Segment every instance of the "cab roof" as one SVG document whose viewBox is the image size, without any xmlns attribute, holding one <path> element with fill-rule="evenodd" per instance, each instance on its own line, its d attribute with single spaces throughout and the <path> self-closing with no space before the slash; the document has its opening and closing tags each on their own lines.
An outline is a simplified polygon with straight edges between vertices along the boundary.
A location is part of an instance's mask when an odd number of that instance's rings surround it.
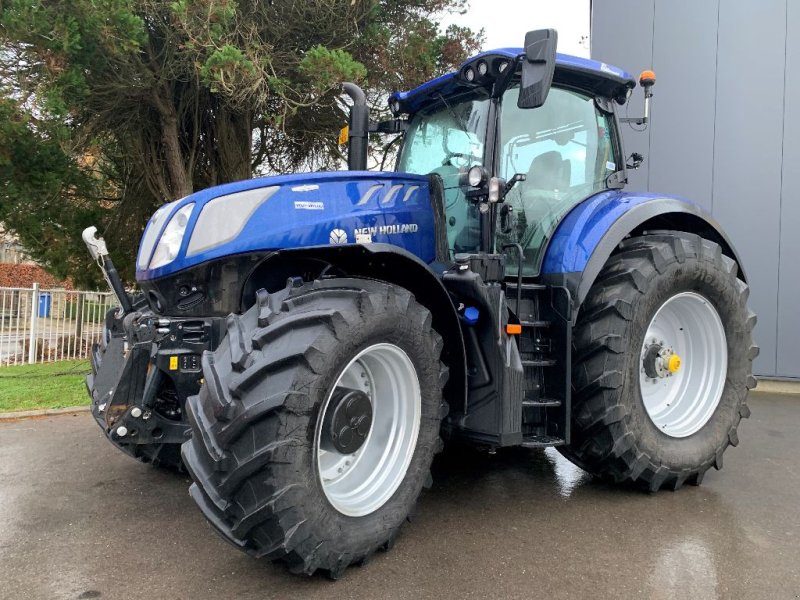
<svg viewBox="0 0 800 600">
<path fill-rule="evenodd" d="M 596 95 L 606 97 L 622 104 L 626 101 L 629 91 L 636 86 L 636 80 L 628 73 L 614 66 L 601 62 L 565 54 L 557 53 L 553 82 L 574 86 Z M 451 72 L 429 81 L 411 90 L 403 92 L 395 92 L 389 99 L 390 103 L 396 101 L 400 103 L 401 112 L 414 113 L 430 103 L 438 100 L 439 96 L 450 96 L 477 87 L 485 86 L 487 82 L 479 83 L 469 83 L 460 75 L 467 66 L 476 64 L 482 59 L 492 64 L 502 61 L 513 61 L 524 54 L 523 48 L 502 48 L 481 53 L 465 61 L 457 71 Z"/>
</svg>

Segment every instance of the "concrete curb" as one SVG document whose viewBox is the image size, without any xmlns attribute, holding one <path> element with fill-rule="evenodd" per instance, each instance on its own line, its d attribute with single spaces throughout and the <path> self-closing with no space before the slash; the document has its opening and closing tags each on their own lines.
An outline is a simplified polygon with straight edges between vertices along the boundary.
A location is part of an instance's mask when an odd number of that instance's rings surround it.
<svg viewBox="0 0 800 600">
<path fill-rule="evenodd" d="M 758 383 L 756 388 L 751 392 L 756 393 L 783 394 L 796 395 L 800 394 L 800 380 L 793 381 L 789 380 L 768 379 L 764 378 L 758 378 Z"/>
<path fill-rule="evenodd" d="M 87 405 L 83 406 L 79 406 L 56 409 L 40 409 L 27 411 L 7 412 L 0 412 L 0 421 L 7 420 L 23 419 L 25 418 L 56 415 L 77 413 L 84 412 L 88 412 L 91 408 Z"/>
</svg>

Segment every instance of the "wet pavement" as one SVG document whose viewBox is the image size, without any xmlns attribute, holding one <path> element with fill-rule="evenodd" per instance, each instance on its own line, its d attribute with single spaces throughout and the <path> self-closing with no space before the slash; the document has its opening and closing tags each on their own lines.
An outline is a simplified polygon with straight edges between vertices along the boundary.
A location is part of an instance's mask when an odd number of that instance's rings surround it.
<svg viewBox="0 0 800 600">
<path fill-rule="evenodd" d="M 800 598 L 800 398 L 756 395 L 750 401 L 754 416 L 740 428 L 741 445 L 726 452 L 723 472 L 709 471 L 702 486 L 651 495 L 598 483 L 552 451 L 515 450 L 489 455 L 450 452 L 436 462 L 434 487 L 422 496 L 415 520 L 405 526 L 392 552 L 377 554 L 367 566 L 350 568 L 338 583 L 320 576 L 301 578 L 289 574 L 282 566 L 252 559 L 228 546 L 212 532 L 187 494 L 188 479 L 136 463 L 109 446 L 88 414 L 0 423 L 0 599 L 271 598 L 717 598 Z"/>
</svg>

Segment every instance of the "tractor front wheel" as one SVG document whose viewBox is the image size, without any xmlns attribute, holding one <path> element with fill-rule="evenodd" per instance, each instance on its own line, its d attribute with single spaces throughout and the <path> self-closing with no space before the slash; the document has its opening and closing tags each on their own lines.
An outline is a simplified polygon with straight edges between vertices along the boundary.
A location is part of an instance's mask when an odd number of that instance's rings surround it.
<svg viewBox="0 0 800 600">
<path fill-rule="evenodd" d="M 350 563 L 366 561 L 375 550 L 391 545 L 400 527 L 410 514 L 424 484 L 429 481 L 433 454 L 441 448 L 440 423 L 447 410 L 441 393 L 448 374 L 440 359 L 443 339 L 433 330 L 431 313 L 403 289 L 372 281 L 335 279 L 304 283 L 293 279 L 285 290 L 271 294 L 259 290 L 256 304 L 244 314 L 228 316 L 228 335 L 215 352 L 203 357 L 204 384 L 198 396 L 188 398 L 187 413 L 194 435 L 183 446 L 183 459 L 194 481 L 190 493 L 213 526 L 231 543 L 250 554 L 285 561 L 293 572 L 311 574 L 320 568 L 336 578 Z"/>
<path fill-rule="evenodd" d="M 625 240 L 601 272 L 582 307 L 574 332 L 572 440 L 562 453 L 579 466 L 596 475 L 622 482 L 633 482 L 655 492 L 665 486 L 675 490 L 687 482 L 698 485 L 709 467 L 721 468 L 724 449 L 738 443 L 737 426 L 750 414 L 746 401 L 748 390 L 754 386 L 751 363 L 759 351 L 751 339 L 756 317 L 747 307 L 748 287 L 737 275 L 737 263 L 723 254 L 718 244 L 694 235 L 677 232 L 659 232 Z"/>
</svg>

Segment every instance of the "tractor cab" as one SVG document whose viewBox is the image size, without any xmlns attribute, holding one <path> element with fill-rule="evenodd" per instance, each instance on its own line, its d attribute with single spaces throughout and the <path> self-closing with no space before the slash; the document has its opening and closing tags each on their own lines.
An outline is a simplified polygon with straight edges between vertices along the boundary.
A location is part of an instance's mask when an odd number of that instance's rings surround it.
<svg viewBox="0 0 800 600">
<path fill-rule="evenodd" d="M 532 62 L 524 49 L 502 49 L 484 53 L 466 62 L 458 72 L 451 73 L 408 92 L 393 94 L 389 104 L 396 114 L 409 113 L 409 123 L 397 163 L 397 171 L 440 177 L 443 189 L 448 251 L 452 260 L 459 253 L 502 252 L 503 248 L 521 246 L 523 277 L 539 276 L 546 246 L 561 219 L 580 202 L 601 191 L 622 186 L 625 180 L 625 162 L 614 110 L 616 104 L 625 103 L 636 82 L 626 72 L 602 63 L 555 53 L 555 31 L 529 33 L 525 47 L 535 49 Z M 514 251 L 507 259 L 507 275 L 516 276 L 520 256 Z M 533 84 L 541 87 L 535 105 L 524 97 Z M 536 73 L 527 72 L 538 64 L 545 65 Z"/>
</svg>

